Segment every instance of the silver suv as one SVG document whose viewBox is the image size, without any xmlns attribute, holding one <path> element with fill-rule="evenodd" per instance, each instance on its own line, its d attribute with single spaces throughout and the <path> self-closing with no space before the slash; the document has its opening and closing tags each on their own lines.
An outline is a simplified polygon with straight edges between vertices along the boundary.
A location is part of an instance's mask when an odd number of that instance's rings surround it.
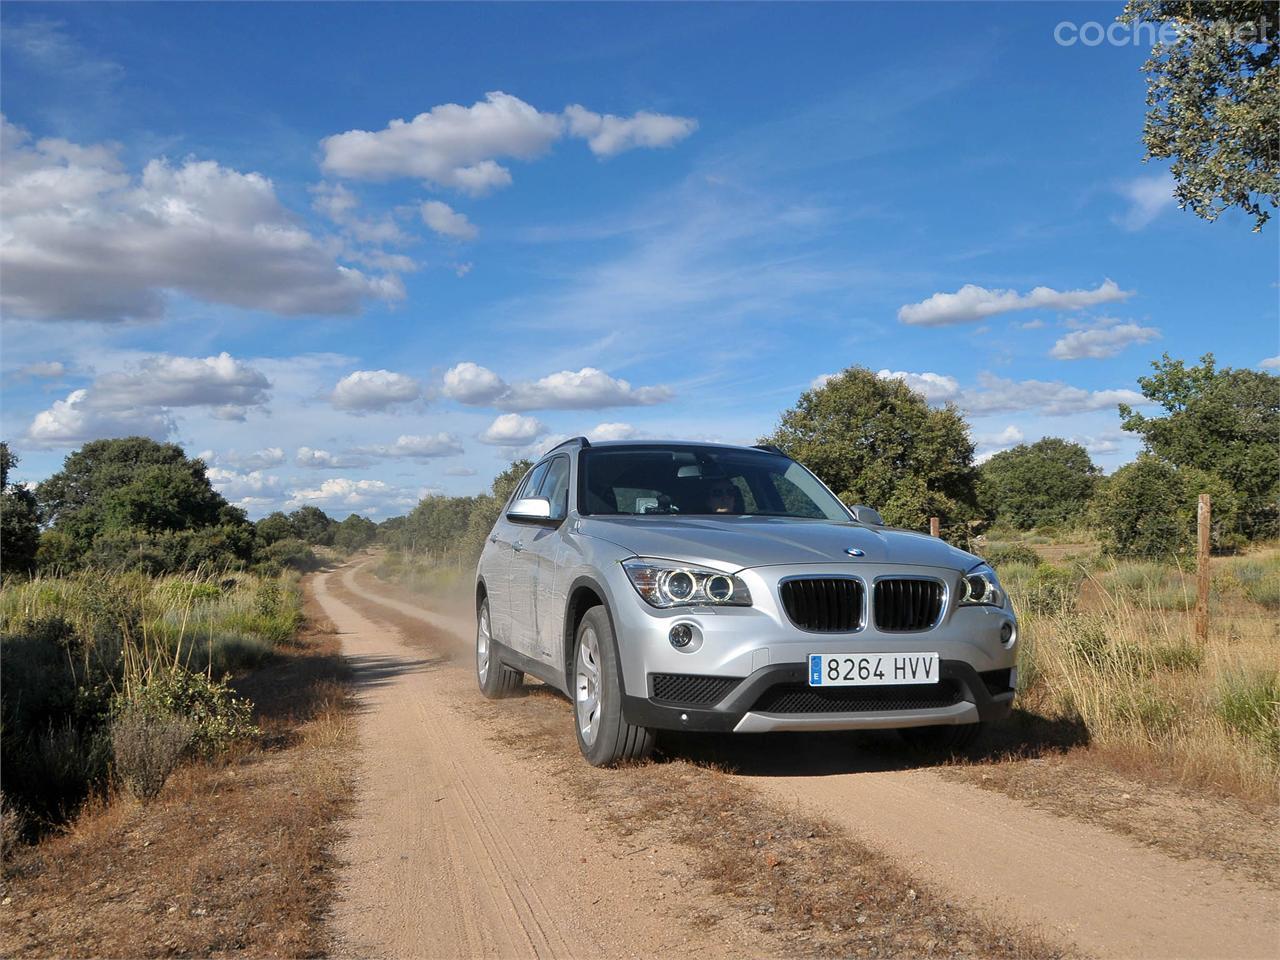
<svg viewBox="0 0 1280 960">
<path fill-rule="evenodd" d="M 736 732 L 897 729 L 912 743 L 946 749 L 962 747 L 988 722 L 1010 714 L 1016 680 L 1017 621 L 993 570 L 977 557 L 924 534 L 886 527 L 873 509 L 844 506 L 812 473 L 774 448 L 667 442 L 592 443 L 577 437 L 552 449 L 520 482 L 492 531 L 478 564 L 476 662 L 480 690 L 489 698 L 511 695 L 529 673 L 572 699 L 578 743 L 588 762 L 600 766 L 647 755 L 658 729 Z"/>
</svg>

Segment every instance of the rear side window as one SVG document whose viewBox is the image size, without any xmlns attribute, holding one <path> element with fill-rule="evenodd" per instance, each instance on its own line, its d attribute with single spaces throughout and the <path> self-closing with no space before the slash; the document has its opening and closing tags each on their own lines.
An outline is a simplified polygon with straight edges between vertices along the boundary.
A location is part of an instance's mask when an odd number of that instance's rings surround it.
<svg viewBox="0 0 1280 960">
<path fill-rule="evenodd" d="M 549 461 L 539 464 L 532 469 L 521 486 L 513 501 L 539 495 L 537 492 L 549 467 Z"/>
</svg>

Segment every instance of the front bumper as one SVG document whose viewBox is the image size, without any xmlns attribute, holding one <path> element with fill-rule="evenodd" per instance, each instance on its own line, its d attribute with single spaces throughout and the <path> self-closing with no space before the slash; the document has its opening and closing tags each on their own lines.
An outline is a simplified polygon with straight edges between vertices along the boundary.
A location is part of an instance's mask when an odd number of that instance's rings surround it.
<svg viewBox="0 0 1280 960">
<path fill-rule="evenodd" d="M 797 731 L 883 729 L 996 721 L 1008 717 L 1012 710 L 1014 674 L 1007 668 L 980 673 L 967 662 L 942 659 L 938 684 L 907 687 L 860 687 L 808 688 L 806 664 L 779 664 L 763 667 L 743 679 L 694 677 L 691 692 L 718 697 L 713 704 L 685 702 L 669 698 L 679 684 L 658 685 L 670 675 L 649 675 L 649 696 L 624 696 L 623 713 L 628 723 L 655 729 L 745 733 L 793 730 Z M 725 691 L 722 695 L 709 681 L 719 682 Z"/>
</svg>

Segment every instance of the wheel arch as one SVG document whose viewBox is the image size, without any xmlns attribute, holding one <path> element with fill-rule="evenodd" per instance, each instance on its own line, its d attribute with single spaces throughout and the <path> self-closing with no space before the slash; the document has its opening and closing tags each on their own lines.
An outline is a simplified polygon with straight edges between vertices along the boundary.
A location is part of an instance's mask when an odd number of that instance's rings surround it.
<svg viewBox="0 0 1280 960">
<path fill-rule="evenodd" d="M 609 604 L 607 592 L 597 580 L 588 576 L 578 576 L 569 587 L 565 611 L 562 644 L 562 665 L 564 673 L 566 692 L 572 689 L 573 667 L 577 630 L 585 613 L 597 605 L 603 607 L 609 622 L 613 639 L 615 656 L 619 655 L 617 631 Z"/>
</svg>

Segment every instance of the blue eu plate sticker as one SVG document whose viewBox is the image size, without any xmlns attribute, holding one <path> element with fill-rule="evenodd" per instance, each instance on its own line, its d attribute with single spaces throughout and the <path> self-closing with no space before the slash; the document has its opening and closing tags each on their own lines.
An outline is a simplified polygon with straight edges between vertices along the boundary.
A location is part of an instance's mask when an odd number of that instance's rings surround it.
<svg viewBox="0 0 1280 960">
<path fill-rule="evenodd" d="M 822 661 L 823 659 L 821 655 L 809 655 L 810 685 L 820 685 L 822 681 Z"/>
</svg>

